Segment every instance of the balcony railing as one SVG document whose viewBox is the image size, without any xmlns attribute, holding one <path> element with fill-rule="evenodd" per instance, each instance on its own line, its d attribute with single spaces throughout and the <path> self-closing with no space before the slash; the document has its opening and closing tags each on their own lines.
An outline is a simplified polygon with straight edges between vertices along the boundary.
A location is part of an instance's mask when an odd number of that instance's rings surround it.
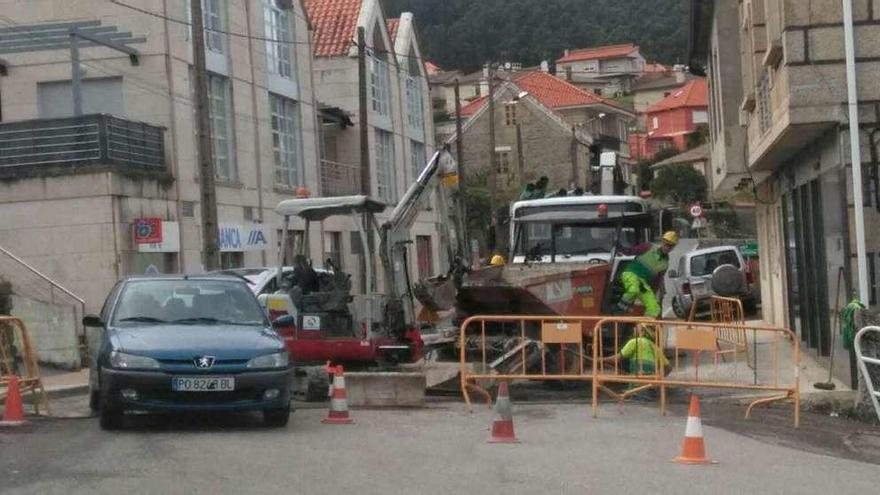
<svg viewBox="0 0 880 495">
<path fill-rule="evenodd" d="M 0 174 L 37 167 L 56 166 L 111 165 L 132 166 L 160 170 L 165 168 L 165 158 L 163 128 L 103 114 L 67 118 L 45 119 L 0 123 Z"/>
<path fill-rule="evenodd" d="M 340 163 L 328 160 L 321 160 L 321 188 L 322 196 L 327 197 L 355 195 L 361 194 L 361 189 L 360 166 Z"/>
</svg>

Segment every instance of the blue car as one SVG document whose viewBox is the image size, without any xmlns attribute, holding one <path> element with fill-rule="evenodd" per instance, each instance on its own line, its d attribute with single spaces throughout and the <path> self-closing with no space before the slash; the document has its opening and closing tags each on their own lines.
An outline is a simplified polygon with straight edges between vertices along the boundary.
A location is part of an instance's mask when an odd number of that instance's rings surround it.
<svg viewBox="0 0 880 495">
<path fill-rule="evenodd" d="M 267 425 L 281 427 L 287 424 L 290 413 L 290 387 L 292 366 L 282 340 L 276 333 L 252 292 L 241 279 L 223 276 L 161 276 L 157 277 L 129 277 L 117 283 L 108 295 L 100 315 L 85 316 L 83 322 L 85 326 L 102 330 L 90 342 L 90 406 L 100 412 L 100 424 L 103 429 L 121 429 L 125 411 L 229 411 L 260 410 Z M 282 317 L 275 323 L 285 325 Z"/>
</svg>

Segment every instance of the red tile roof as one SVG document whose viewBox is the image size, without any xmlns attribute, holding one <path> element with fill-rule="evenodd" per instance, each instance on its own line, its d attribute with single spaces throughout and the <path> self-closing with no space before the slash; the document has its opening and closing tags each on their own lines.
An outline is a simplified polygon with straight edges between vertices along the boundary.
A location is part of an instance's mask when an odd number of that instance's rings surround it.
<svg viewBox="0 0 880 495">
<path fill-rule="evenodd" d="M 400 22 L 400 18 L 394 18 L 388 19 L 386 21 L 389 33 L 389 37 L 392 43 L 396 40 L 397 35 Z"/>
<path fill-rule="evenodd" d="M 671 110 L 679 108 L 696 107 L 708 107 L 708 90 L 705 78 L 694 78 L 688 82 L 682 87 L 669 96 L 648 109 L 646 113 L 653 113 Z"/>
<path fill-rule="evenodd" d="M 531 71 L 516 76 L 511 80 L 515 85 L 537 99 L 545 106 L 554 110 L 561 108 L 601 104 L 618 107 L 616 103 L 584 90 L 550 74 L 540 71 Z M 471 102 L 462 108 L 462 115 L 469 116 L 477 112 L 485 102 L 487 97 L 483 96 Z"/>
<path fill-rule="evenodd" d="M 571 50 L 568 54 L 557 60 L 557 63 L 562 63 L 580 61 L 625 57 L 639 50 L 639 46 L 630 43 L 622 44 Z"/>
<path fill-rule="evenodd" d="M 314 29 L 315 56 L 335 56 L 346 55 L 351 47 L 355 43 L 357 22 L 363 0 L 305 0 L 304 4 Z"/>
<path fill-rule="evenodd" d="M 670 72 L 673 68 L 657 63 L 646 63 L 644 69 L 644 73 L 659 73 Z"/>
</svg>

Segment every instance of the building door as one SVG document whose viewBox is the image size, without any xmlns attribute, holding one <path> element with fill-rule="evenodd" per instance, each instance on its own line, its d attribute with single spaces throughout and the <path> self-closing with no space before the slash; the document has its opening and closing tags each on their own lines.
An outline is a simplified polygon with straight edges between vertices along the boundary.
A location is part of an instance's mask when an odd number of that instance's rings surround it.
<svg viewBox="0 0 880 495">
<path fill-rule="evenodd" d="M 431 240 L 431 236 L 417 236 L 416 240 L 418 271 L 419 280 L 423 280 L 433 276 L 433 258 Z"/>
<path fill-rule="evenodd" d="M 796 331 L 807 346 L 816 350 L 820 355 L 827 355 L 830 350 L 830 318 L 827 283 L 824 228 L 819 178 L 800 186 L 783 197 L 783 206 L 786 225 L 785 233 L 787 250 L 788 275 L 789 325 Z"/>
</svg>

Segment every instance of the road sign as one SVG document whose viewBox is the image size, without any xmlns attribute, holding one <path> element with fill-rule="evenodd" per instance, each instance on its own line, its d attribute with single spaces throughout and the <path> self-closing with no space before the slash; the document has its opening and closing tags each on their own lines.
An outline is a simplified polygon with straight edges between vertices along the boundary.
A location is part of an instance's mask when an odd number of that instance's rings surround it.
<svg viewBox="0 0 880 495">
<path fill-rule="evenodd" d="M 703 217 L 703 209 L 701 205 L 699 204 L 695 204 L 691 206 L 689 211 L 692 218 L 699 218 Z"/>
<path fill-rule="evenodd" d="M 708 221 L 703 217 L 696 217 L 693 222 L 692 227 L 694 229 L 700 229 L 704 228 L 708 226 Z"/>
</svg>

